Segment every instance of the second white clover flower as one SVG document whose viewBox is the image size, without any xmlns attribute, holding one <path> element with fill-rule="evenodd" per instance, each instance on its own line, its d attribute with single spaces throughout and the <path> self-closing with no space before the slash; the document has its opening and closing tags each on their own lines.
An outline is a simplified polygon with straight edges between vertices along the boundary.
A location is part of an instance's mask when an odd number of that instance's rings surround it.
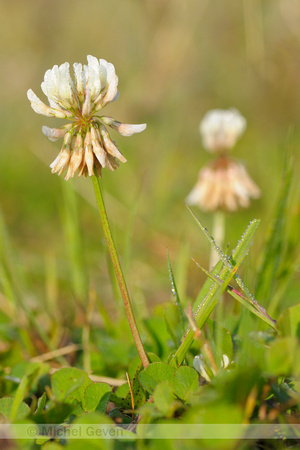
<svg viewBox="0 0 300 450">
<path fill-rule="evenodd" d="M 210 152 L 214 153 L 227 151 L 233 147 L 240 136 L 244 131 L 246 127 L 246 120 L 237 110 L 232 108 L 233 109 L 225 110 L 217 109 L 207 112 L 200 124 L 199 129 L 202 139 L 204 148 Z"/>
</svg>

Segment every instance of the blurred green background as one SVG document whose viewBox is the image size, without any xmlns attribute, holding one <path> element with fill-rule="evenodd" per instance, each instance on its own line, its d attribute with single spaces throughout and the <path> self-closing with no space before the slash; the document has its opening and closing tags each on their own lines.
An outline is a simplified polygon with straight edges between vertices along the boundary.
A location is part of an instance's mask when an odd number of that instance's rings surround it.
<svg viewBox="0 0 300 450">
<path fill-rule="evenodd" d="M 1 107 L 0 134 L 0 204 L 7 225 L 23 264 L 31 275 L 33 287 L 42 300 L 45 288 L 44 271 L 50 270 L 53 259 L 59 278 L 68 280 L 68 249 L 65 243 L 67 228 L 64 218 L 66 207 L 65 197 L 70 194 L 62 178 L 51 174 L 49 166 L 60 149 L 60 142 L 50 142 L 41 133 L 41 125 L 54 126 L 55 121 L 33 113 L 25 92 L 30 88 L 45 101 L 40 88 L 46 69 L 66 61 L 86 63 L 86 56 L 90 54 L 113 63 L 119 78 L 120 99 L 105 109 L 105 114 L 127 123 L 147 123 L 147 131 L 127 139 L 116 134 L 111 134 L 129 162 L 113 173 L 104 171 L 103 181 L 107 206 L 124 264 L 130 290 L 134 293 L 134 302 L 145 308 L 170 298 L 170 285 L 167 268 L 166 251 L 168 247 L 180 294 L 186 298 L 195 298 L 204 277 L 190 260 L 190 255 L 207 267 L 210 248 L 184 205 L 185 198 L 197 180 L 198 171 L 211 157 L 202 147 L 197 126 L 208 109 L 236 107 L 247 120 L 247 129 L 234 150 L 234 155 L 245 162 L 250 174 L 262 190 L 261 200 L 253 201 L 250 209 L 235 213 L 227 217 L 226 241 L 233 245 L 252 218 L 261 218 L 262 222 L 248 264 L 250 269 L 258 264 L 258 251 L 264 239 L 280 189 L 280 179 L 289 132 L 292 128 L 292 140 L 295 151 L 295 173 L 299 173 L 300 103 L 299 75 L 300 71 L 300 2 L 296 0 L 140 0 L 0 0 Z M 71 183 L 78 194 L 78 220 L 82 229 L 81 262 L 92 285 L 100 292 L 105 303 L 110 303 L 113 296 L 106 263 L 106 253 L 90 180 L 77 179 Z M 195 211 L 210 231 L 212 221 L 211 215 Z M 56 295 L 62 310 L 66 295 L 59 291 Z M 294 184 L 294 199 L 299 192 Z"/>
</svg>

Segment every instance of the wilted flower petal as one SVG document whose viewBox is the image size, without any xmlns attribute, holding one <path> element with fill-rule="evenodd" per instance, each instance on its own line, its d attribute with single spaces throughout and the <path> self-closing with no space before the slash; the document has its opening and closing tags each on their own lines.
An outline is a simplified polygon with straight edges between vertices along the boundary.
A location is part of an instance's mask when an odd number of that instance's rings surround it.
<svg viewBox="0 0 300 450">
<path fill-rule="evenodd" d="M 84 154 L 84 158 L 88 172 L 89 177 L 90 176 L 94 175 L 94 154 L 92 149 L 91 138 L 90 132 L 88 132 L 85 139 L 84 146 L 84 150 L 85 150 Z"/>
<path fill-rule="evenodd" d="M 67 180 L 75 175 L 75 173 L 80 166 L 82 162 L 84 157 L 83 148 L 83 141 L 82 136 L 79 132 L 76 137 L 75 144 L 69 163 L 68 168 L 67 175 L 66 173 L 65 180 Z"/>
<path fill-rule="evenodd" d="M 56 159 L 54 160 L 50 166 L 52 169 L 52 173 L 56 173 L 57 172 L 60 174 L 66 169 L 69 163 L 71 155 L 71 151 L 70 147 L 64 147 L 60 152 Z"/>
<path fill-rule="evenodd" d="M 126 159 L 118 149 L 114 143 L 111 139 L 106 129 L 102 124 L 100 127 L 100 133 L 102 137 L 105 149 L 106 149 L 108 153 L 115 157 L 119 159 L 120 161 L 125 163 L 127 161 Z"/>
<path fill-rule="evenodd" d="M 107 163 L 107 159 L 105 150 L 104 149 L 100 144 L 100 142 L 95 128 L 93 126 L 91 129 L 91 138 L 93 151 L 95 155 L 102 167 L 106 167 Z"/>
<path fill-rule="evenodd" d="M 251 198 L 259 198 L 260 194 L 260 190 L 253 180 L 249 176 L 244 165 L 240 162 L 225 157 L 217 160 L 200 170 L 198 181 L 186 200 L 189 205 L 196 205 L 205 211 L 213 211 L 217 210 L 234 211 L 241 207 L 245 208 L 249 206 Z"/>
</svg>

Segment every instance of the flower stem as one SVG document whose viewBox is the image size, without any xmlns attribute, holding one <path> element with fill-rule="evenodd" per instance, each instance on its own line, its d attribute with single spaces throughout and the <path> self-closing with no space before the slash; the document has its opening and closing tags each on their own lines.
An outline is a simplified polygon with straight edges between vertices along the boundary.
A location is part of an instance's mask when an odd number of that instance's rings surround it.
<svg viewBox="0 0 300 450">
<path fill-rule="evenodd" d="M 97 176 L 92 176 L 93 185 L 104 233 L 115 273 L 117 278 L 126 313 L 134 342 L 144 368 L 150 364 L 138 330 L 133 312 L 131 302 L 122 270 L 111 232 L 102 194 L 100 183 Z"/>
<path fill-rule="evenodd" d="M 216 246 L 220 248 L 222 252 L 223 248 L 225 236 L 225 215 L 224 211 L 215 211 L 213 217 L 213 222 L 212 237 L 214 238 Z M 218 301 L 215 311 L 215 319 L 217 323 L 221 324 L 223 320 L 223 295 L 221 295 Z M 220 257 L 213 246 L 211 247 L 210 262 L 210 271 L 214 268 L 218 262 Z M 221 351 L 222 347 L 222 330 L 221 326 L 216 327 L 216 348 Z"/>
</svg>

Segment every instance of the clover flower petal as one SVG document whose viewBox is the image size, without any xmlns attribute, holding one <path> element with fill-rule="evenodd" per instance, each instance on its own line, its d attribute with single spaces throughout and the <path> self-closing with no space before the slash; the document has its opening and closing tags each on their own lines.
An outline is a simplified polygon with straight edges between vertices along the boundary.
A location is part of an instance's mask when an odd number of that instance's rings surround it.
<svg viewBox="0 0 300 450">
<path fill-rule="evenodd" d="M 86 81 L 85 74 L 83 70 L 82 65 L 81 63 L 74 63 L 73 65 L 75 80 L 75 89 L 77 93 L 79 101 L 82 102 L 84 99 L 84 89 L 86 85 Z"/>
<path fill-rule="evenodd" d="M 199 130 L 202 137 L 203 145 L 207 150 L 213 153 L 226 151 L 234 146 L 238 138 L 244 131 L 246 127 L 246 120 L 237 110 L 232 108 L 233 109 L 225 110 L 217 109 L 207 112 L 200 124 Z"/>
<path fill-rule="evenodd" d="M 86 89 L 89 89 L 91 98 L 93 100 L 97 98 L 99 94 L 101 89 L 100 68 L 99 61 L 94 57 L 90 55 L 87 58 L 88 62 L 88 66 L 85 66 L 85 74 L 87 81 L 86 85 Z"/>
<path fill-rule="evenodd" d="M 136 133 L 139 133 L 145 130 L 147 125 L 145 124 L 127 124 L 119 122 L 110 117 L 104 116 L 100 117 L 104 123 L 108 125 L 112 128 L 116 130 L 123 136 L 127 137 L 131 136 Z"/>
<path fill-rule="evenodd" d="M 107 81 L 104 92 L 96 99 L 95 103 L 97 104 L 96 109 L 97 111 L 103 108 L 104 106 L 113 101 L 118 97 L 118 88 L 117 90 L 118 82 L 118 78 L 116 74 L 115 73 L 114 67 L 111 63 L 107 63 L 107 62 L 103 60 L 99 60 L 102 61 L 106 68 L 107 77 Z"/>
<path fill-rule="evenodd" d="M 102 167 L 107 167 L 110 171 L 119 168 L 119 161 L 126 162 L 125 158 L 110 137 L 105 124 L 116 130 L 123 136 L 129 136 L 142 131 L 146 128 L 146 124 L 135 125 L 125 124 L 105 116 L 101 117 L 96 115 L 104 106 L 118 98 L 118 79 L 113 65 L 105 60 L 88 55 L 87 58 L 88 64 L 73 63 L 74 79 L 70 76 L 70 67 L 68 62 L 60 65 L 46 71 L 41 87 L 49 102 L 50 107 L 43 103 L 30 88 L 27 93 L 28 98 L 34 111 L 47 117 L 68 118 L 71 123 L 59 128 L 42 127 L 43 134 L 53 141 L 63 137 L 63 145 L 59 154 L 50 166 L 53 173 L 61 174 L 67 170 L 65 180 L 72 178 L 77 171 L 79 176 L 101 176 Z"/>
<path fill-rule="evenodd" d="M 72 113 L 68 111 L 67 111 L 60 109 L 58 105 L 55 107 L 45 105 L 36 95 L 30 88 L 27 92 L 27 96 L 31 104 L 32 109 L 38 114 L 44 115 L 48 117 L 65 118 L 72 117 Z"/>
<path fill-rule="evenodd" d="M 50 128 L 46 126 L 43 126 L 42 129 L 43 134 L 50 140 L 53 141 L 55 141 L 65 136 L 66 133 L 72 128 L 72 124 L 68 124 L 60 128 Z"/>
</svg>

